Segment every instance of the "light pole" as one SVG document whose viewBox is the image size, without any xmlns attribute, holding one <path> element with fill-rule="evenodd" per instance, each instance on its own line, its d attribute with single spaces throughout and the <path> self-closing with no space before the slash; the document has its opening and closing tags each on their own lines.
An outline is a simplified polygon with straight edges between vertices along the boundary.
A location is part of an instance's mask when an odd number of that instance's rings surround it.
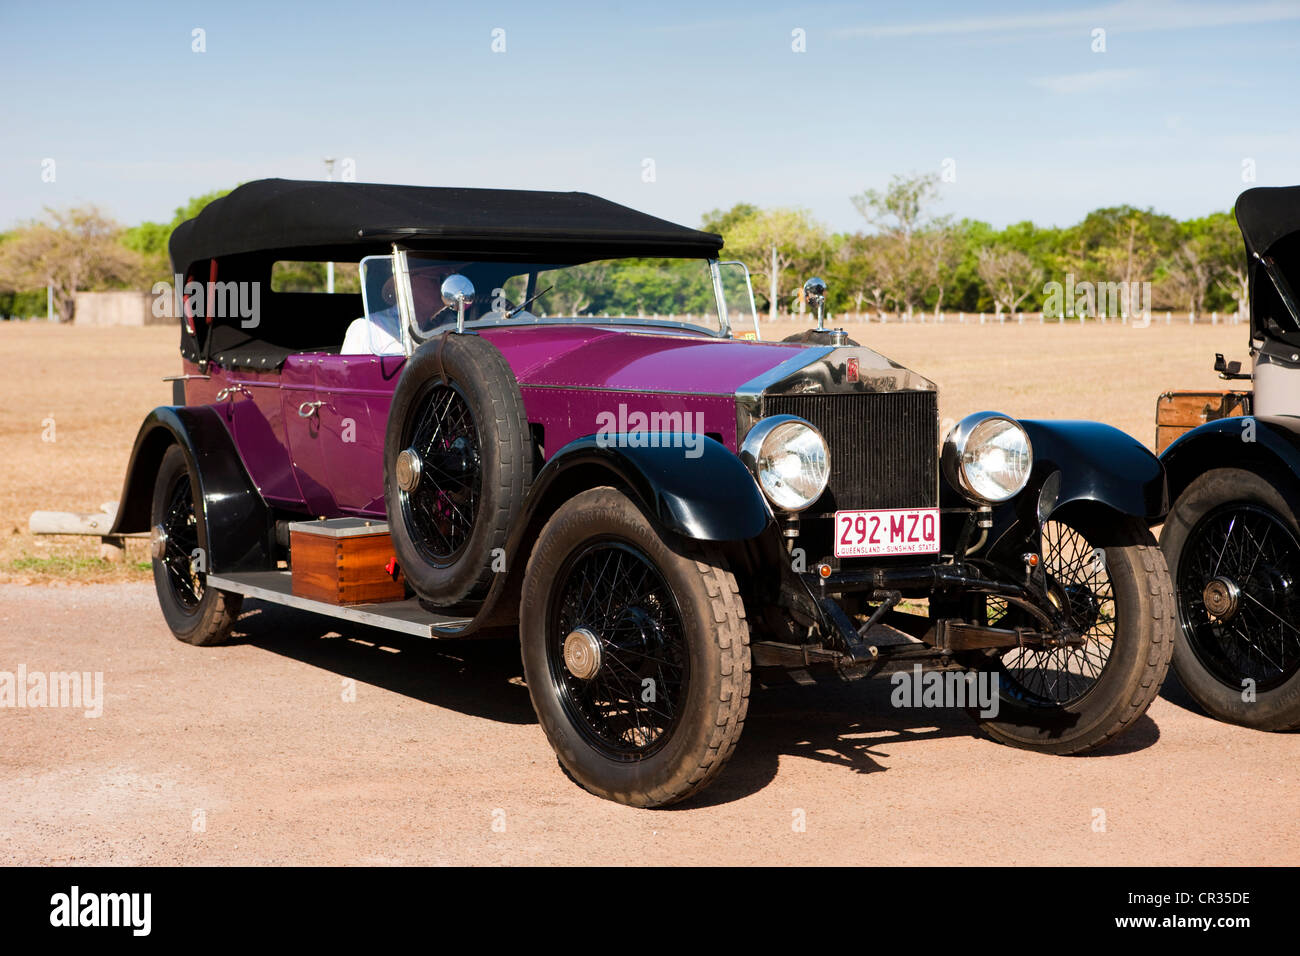
<svg viewBox="0 0 1300 956">
<path fill-rule="evenodd" d="M 334 293 L 334 263 L 331 261 L 327 263 L 326 290 L 328 294 Z M 335 158 L 328 157 L 324 158 L 327 175 L 327 181 L 332 182 L 335 162 Z"/>
</svg>

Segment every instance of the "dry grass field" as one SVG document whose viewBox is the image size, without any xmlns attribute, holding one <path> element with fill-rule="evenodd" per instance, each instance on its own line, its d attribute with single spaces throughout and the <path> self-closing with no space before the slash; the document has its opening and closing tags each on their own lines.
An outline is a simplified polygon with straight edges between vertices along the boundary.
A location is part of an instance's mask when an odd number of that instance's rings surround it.
<svg viewBox="0 0 1300 956">
<path fill-rule="evenodd" d="M 36 323 L 0 323 L 0 581 L 48 583 L 145 579 L 146 543 L 129 541 L 127 562 L 115 568 L 97 560 L 97 538 L 34 537 L 26 529 L 31 510 L 97 511 L 102 503 L 116 501 L 135 431 L 148 409 L 170 401 L 170 386 L 160 379 L 178 371 L 177 334 L 173 329 L 72 328 Z M 1156 395 L 1169 388 L 1220 387 L 1211 367 L 1215 351 L 1245 360 L 1247 332 L 1243 326 L 1153 325 L 1145 330 L 1117 325 L 1040 325 L 1032 322 L 1024 325 L 850 325 L 850 336 L 931 378 L 941 387 L 941 414 L 947 419 L 989 407 L 1021 417 L 1088 418 L 1111 423 L 1151 445 Z M 764 329 L 764 336 L 775 339 L 807 326 L 785 322 Z"/>
</svg>

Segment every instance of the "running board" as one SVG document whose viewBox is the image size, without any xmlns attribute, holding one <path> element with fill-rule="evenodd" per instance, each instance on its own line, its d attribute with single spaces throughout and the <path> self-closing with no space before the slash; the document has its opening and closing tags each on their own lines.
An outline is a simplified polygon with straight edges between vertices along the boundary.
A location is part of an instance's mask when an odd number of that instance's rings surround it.
<svg viewBox="0 0 1300 956">
<path fill-rule="evenodd" d="M 297 596 L 292 593 L 292 576 L 290 570 L 278 571 L 240 572 L 221 575 L 209 574 L 206 579 L 207 586 L 261 600 L 344 620 L 422 637 L 453 637 L 471 623 L 471 618 L 438 615 L 423 609 L 415 598 L 391 602 L 351 605 L 337 605 Z"/>
</svg>

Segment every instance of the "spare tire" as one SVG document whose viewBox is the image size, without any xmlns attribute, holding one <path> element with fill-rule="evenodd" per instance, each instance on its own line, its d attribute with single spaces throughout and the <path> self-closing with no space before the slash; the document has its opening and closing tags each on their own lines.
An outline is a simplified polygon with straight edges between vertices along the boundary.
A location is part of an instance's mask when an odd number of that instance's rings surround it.
<svg viewBox="0 0 1300 956">
<path fill-rule="evenodd" d="M 510 365 L 495 346 L 476 335 L 447 333 L 420 346 L 408 360 L 394 393 L 385 434 L 385 497 L 393 548 L 407 580 L 418 596 L 441 607 L 483 597 L 496 570 L 501 570 L 507 536 L 520 511 L 533 475 L 534 451 L 520 391 Z"/>
</svg>

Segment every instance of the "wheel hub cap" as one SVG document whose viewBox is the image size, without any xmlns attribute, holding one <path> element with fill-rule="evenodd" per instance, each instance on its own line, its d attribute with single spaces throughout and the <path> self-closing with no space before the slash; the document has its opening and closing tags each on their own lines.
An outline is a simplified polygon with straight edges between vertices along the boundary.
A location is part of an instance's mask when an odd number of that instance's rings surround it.
<svg viewBox="0 0 1300 956">
<path fill-rule="evenodd" d="M 588 680 L 599 671 L 602 661 L 601 643 L 594 633 L 585 628 L 578 628 L 568 634 L 563 645 L 563 658 L 566 669 L 577 679 Z"/>
<path fill-rule="evenodd" d="M 1205 586 L 1202 597 L 1207 612 L 1213 617 L 1222 621 L 1230 620 L 1236 613 L 1239 607 L 1241 595 L 1238 585 L 1231 579 L 1225 576 L 1215 576 Z"/>
<path fill-rule="evenodd" d="M 165 556 L 168 537 L 165 528 L 160 524 L 153 526 L 150 547 L 151 557 L 156 560 L 162 560 Z"/>
<path fill-rule="evenodd" d="M 394 473 L 396 481 L 400 490 L 409 493 L 418 486 L 422 469 L 421 459 L 414 449 L 409 448 L 399 453 L 396 459 Z"/>
</svg>

